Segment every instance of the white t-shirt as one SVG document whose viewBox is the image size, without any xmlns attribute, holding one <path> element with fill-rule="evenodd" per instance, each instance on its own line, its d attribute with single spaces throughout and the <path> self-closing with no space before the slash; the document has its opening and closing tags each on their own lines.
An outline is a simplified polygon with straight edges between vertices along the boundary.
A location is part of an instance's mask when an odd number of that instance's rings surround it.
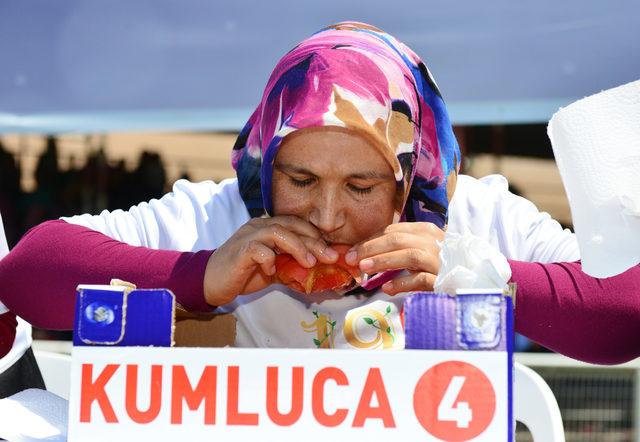
<svg viewBox="0 0 640 442">
<path fill-rule="evenodd" d="M 404 347 L 404 336 L 399 317 L 405 293 L 390 297 L 379 290 L 371 296 L 349 296 L 332 299 L 309 299 L 277 284 L 254 294 L 240 296 L 219 310 L 233 313 L 237 320 L 236 347 L 289 347 L 296 348 L 315 347 L 383 349 Z M 160 199 L 140 204 L 127 211 L 103 212 L 98 216 L 84 215 L 64 219 L 69 222 L 85 226 L 132 245 L 183 251 L 194 251 L 217 248 L 250 218 L 239 193 L 236 179 L 227 179 L 218 184 L 209 181 L 196 183 L 180 180 L 174 184 L 173 191 Z M 449 230 L 458 233 L 468 232 L 486 239 L 509 259 L 543 262 L 573 261 L 580 258 L 574 233 L 564 229 L 546 213 L 541 213 L 530 201 L 509 193 L 506 179 L 495 174 L 478 180 L 461 174 L 450 207 Z"/>
<path fill-rule="evenodd" d="M 14 364 L 19 359 L 23 356 L 25 352 L 31 345 L 32 340 L 31 335 L 31 326 L 19 317 L 17 317 L 18 325 L 16 329 L 16 333 L 13 345 L 9 353 L 0 359 L 0 373 L 1 373 Z M 9 251 L 1 216 L 0 214 L 0 259 L 7 255 Z M 8 310 L 0 301 L 0 314 L 5 314 Z"/>
</svg>

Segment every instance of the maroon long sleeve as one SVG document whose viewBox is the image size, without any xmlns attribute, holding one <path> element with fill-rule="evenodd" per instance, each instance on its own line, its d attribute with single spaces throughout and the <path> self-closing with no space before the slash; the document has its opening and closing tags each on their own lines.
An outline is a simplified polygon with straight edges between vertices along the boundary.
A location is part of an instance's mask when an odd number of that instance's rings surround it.
<svg viewBox="0 0 640 442">
<path fill-rule="evenodd" d="M 203 251 L 195 253 L 157 250 L 127 245 L 90 229 L 60 221 L 49 221 L 29 231 L 11 253 L 0 262 L 0 300 L 13 311 L 39 327 L 57 329 L 71 329 L 75 302 L 75 288 L 78 283 L 106 284 L 115 277 L 136 283 L 140 287 L 166 287 L 174 291 L 179 302 L 188 309 L 206 311 L 212 309 L 204 301 L 202 284 L 206 264 L 212 251 Z M 518 284 L 516 307 L 516 330 L 549 348 L 577 359 L 604 364 L 620 363 L 640 356 L 640 265 L 616 277 L 598 280 L 583 273 L 579 262 L 546 264 L 509 261 L 512 269 L 512 280 Z"/>
<path fill-rule="evenodd" d="M 38 327 L 50 329 L 72 329 L 77 284 L 108 284 L 113 277 L 134 283 L 140 288 L 168 288 L 173 291 L 179 303 L 189 310 L 198 311 L 211 311 L 211 307 L 204 301 L 203 282 L 206 265 L 212 251 L 186 252 L 153 249 L 128 245 L 96 231 L 60 220 L 44 222 L 30 230 L 7 256 L 0 261 L 0 300 L 12 311 Z"/>
<path fill-rule="evenodd" d="M 17 323 L 16 316 L 11 312 L 6 312 L 0 315 L 0 359 L 9 353 L 13 345 L 15 339 Z"/>
<path fill-rule="evenodd" d="M 640 266 L 636 266 L 617 276 L 603 279 L 594 278 L 582 272 L 580 262 L 546 264 L 509 261 L 512 271 L 512 280 L 518 284 L 515 313 L 516 331 L 553 350 L 579 360 L 602 364 L 622 363 L 640 356 Z"/>
</svg>

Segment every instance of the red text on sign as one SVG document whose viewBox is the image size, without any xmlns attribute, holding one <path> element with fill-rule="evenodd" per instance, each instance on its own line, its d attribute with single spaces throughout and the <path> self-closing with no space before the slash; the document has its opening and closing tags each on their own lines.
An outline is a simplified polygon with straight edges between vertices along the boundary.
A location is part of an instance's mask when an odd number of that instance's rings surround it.
<svg viewBox="0 0 640 442">
<path fill-rule="evenodd" d="M 171 366 L 153 365 L 149 369 L 130 364 L 124 367 L 125 375 L 124 412 L 117 415 L 107 392 L 109 384 L 120 368 L 120 364 L 108 364 L 94 375 L 94 364 L 83 364 L 81 369 L 80 422 L 84 423 L 93 422 L 92 405 L 96 405 L 106 423 L 117 423 L 126 416 L 134 423 L 147 424 L 157 420 L 163 404 L 163 376 L 170 368 L 170 423 L 178 425 L 183 423 L 183 413 L 185 406 L 192 411 L 204 409 L 204 425 L 215 425 L 217 410 L 218 366 L 205 365 L 197 379 L 190 379 L 184 366 L 180 365 Z M 265 379 L 266 391 L 265 410 L 247 410 L 240 405 L 240 366 L 228 366 L 226 380 L 226 426 L 258 426 L 263 415 L 277 426 L 290 426 L 298 422 L 304 411 L 304 385 L 305 369 L 301 367 L 291 367 L 291 389 L 279 389 L 280 375 L 279 368 L 272 366 L 266 368 Z M 379 420 L 387 429 L 396 425 L 380 368 L 369 369 L 350 423 L 351 427 L 362 427 L 370 420 Z M 342 388 L 349 388 L 349 379 L 344 371 L 335 367 L 324 367 L 314 374 L 310 389 L 312 415 L 319 425 L 333 427 L 344 424 L 351 410 L 344 408 L 327 410 L 326 386 L 330 383 Z M 139 379 L 150 376 L 151 381 L 148 404 L 145 410 L 139 410 L 140 394 Z M 289 410 L 279 410 L 277 396 L 285 391 L 290 393 Z M 114 390 L 113 397 L 120 397 Z"/>
</svg>

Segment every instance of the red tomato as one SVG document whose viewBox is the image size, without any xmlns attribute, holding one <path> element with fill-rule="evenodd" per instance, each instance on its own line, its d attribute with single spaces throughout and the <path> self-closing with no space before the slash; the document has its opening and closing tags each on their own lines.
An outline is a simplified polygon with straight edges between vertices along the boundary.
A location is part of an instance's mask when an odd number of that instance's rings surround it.
<svg viewBox="0 0 640 442">
<path fill-rule="evenodd" d="M 359 280 L 360 276 L 360 272 L 358 268 L 347 265 L 344 259 L 345 254 L 352 246 L 341 244 L 331 245 L 340 255 L 338 261 L 332 265 L 319 263 L 309 269 L 302 267 L 291 255 L 285 254 L 278 255 L 276 258 L 276 270 L 275 281 L 283 284 L 295 290 L 306 294 L 329 290 L 335 290 L 349 285 L 354 279 Z"/>
<path fill-rule="evenodd" d="M 307 280 L 310 270 L 299 265 L 293 256 L 286 254 L 276 255 L 276 274 L 282 282 L 286 284 L 291 281 L 296 281 L 301 284 Z"/>
</svg>

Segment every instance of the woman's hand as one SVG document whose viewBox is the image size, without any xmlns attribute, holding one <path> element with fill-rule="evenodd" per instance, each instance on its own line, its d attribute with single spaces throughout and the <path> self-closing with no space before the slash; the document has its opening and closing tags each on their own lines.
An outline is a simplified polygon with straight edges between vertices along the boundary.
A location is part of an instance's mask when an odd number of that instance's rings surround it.
<svg viewBox="0 0 640 442">
<path fill-rule="evenodd" d="M 229 303 L 239 295 L 255 292 L 272 284 L 275 271 L 275 258 L 277 253 L 290 253 L 304 268 L 311 268 L 318 261 L 329 264 L 336 262 L 339 254 L 323 241 L 319 232 L 313 225 L 295 216 L 277 216 L 270 218 L 254 218 L 244 225 L 210 256 L 204 275 L 204 287 L 205 301 L 212 306 L 219 306 Z"/>
<path fill-rule="evenodd" d="M 444 240 L 444 231 L 432 223 L 424 222 L 404 222 L 390 225 L 381 233 L 355 246 L 345 257 L 347 263 L 351 265 L 359 265 L 360 270 L 369 275 L 388 270 L 405 269 L 409 271 L 410 275 L 401 275 L 386 283 L 382 286 L 382 290 L 389 295 L 410 291 L 429 291 L 433 289 L 433 285 L 440 266 L 439 257 L 440 249 L 436 242 Z"/>
</svg>

